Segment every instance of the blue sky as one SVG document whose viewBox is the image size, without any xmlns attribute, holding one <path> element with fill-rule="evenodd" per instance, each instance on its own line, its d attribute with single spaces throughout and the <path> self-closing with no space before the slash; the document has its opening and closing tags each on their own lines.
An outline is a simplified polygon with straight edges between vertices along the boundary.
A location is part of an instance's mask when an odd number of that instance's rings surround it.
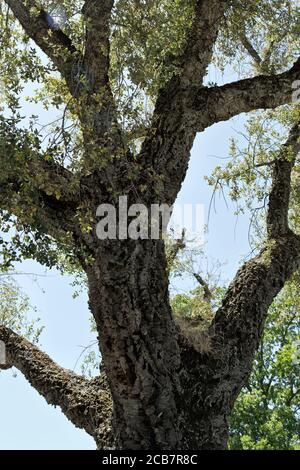
<svg viewBox="0 0 300 470">
<path fill-rule="evenodd" d="M 59 409 L 49 406 L 26 381 L 18 371 L 15 378 L 11 371 L 0 372 L 0 449 L 95 449 L 94 441 L 84 431 L 76 429 L 64 416 Z M 71 278 L 61 276 L 55 269 L 45 274 L 44 268 L 33 262 L 25 262 L 20 269 L 24 272 L 40 275 L 35 278 L 30 275 L 18 276 L 18 282 L 31 299 L 31 303 L 35 306 L 45 328 L 41 337 L 41 347 L 57 362 L 64 367 L 73 370 L 82 348 L 88 344 L 92 338 L 89 327 L 89 316 L 86 294 L 82 293 L 76 300 L 71 297 L 75 289 L 70 286 Z M 209 175 L 214 167 L 222 164 L 224 158 L 228 156 L 229 140 L 232 136 L 238 137 L 238 131 L 242 131 L 246 116 L 240 116 L 228 122 L 215 125 L 202 134 L 197 136 L 193 149 L 188 173 L 177 202 L 192 204 L 205 204 L 206 218 L 213 189 L 204 181 L 204 175 Z M 250 251 L 248 240 L 249 217 L 247 215 L 236 218 L 233 214 L 234 208 L 228 200 L 228 208 L 223 199 L 216 196 L 216 212 L 212 212 L 209 223 L 209 230 L 205 242 L 205 253 L 209 259 L 225 263 L 222 268 L 222 280 L 230 281 L 241 261 Z M 231 81 L 235 79 L 234 75 L 228 74 L 220 80 L 212 71 L 211 81 Z M 25 109 L 31 114 L 42 113 L 42 109 L 33 109 L 26 104 Z"/>
</svg>

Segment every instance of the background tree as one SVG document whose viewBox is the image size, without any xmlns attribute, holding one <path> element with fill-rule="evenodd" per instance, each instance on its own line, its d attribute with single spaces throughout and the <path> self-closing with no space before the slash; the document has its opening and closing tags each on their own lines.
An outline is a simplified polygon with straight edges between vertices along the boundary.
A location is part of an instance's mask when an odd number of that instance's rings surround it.
<svg viewBox="0 0 300 470">
<path fill-rule="evenodd" d="M 300 241 L 297 229 L 289 224 L 288 216 L 299 151 L 299 110 L 294 103 L 288 136 L 268 166 L 273 181 L 265 193 L 269 198 L 265 244 L 258 253 L 239 270 L 209 326 L 210 350 L 205 352 L 176 323 L 169 300 L 167 262 L 163 240 L 99 240 L 96 235 L 96 209 L 102 202 L 117 205 L 119 196 L 127 195 L 130 204 L 174 203 L 185 177 L 195 136 L 213 124 L 256 109 L 272 109 L 297 100 L 297 84 L 300 79 L 299 38 L 300 16 L 298 2 L 280 1 L 197 0 L 133 1 L 94 0 L 63 2 L 64 15 L 57 18 L 53 1 L 6 0 L 1 2 L 1 59 L 3 110 L 0 125 L 1 212 L 3 228 L 13 235 L 10 241 L 3 240 L 2 261 L 6 267 L 17 260 L 31 257 L 48 266 L 56 265 L 62 257 L 86 273 L 89 293 L 89 305 L 96 324 L 102 358 L 101 372 L 98 378 L 89 380 L 62 369 L 36 347 L 6 326 L 0 326 L 0 339 L 6 343 L 9 362 L 19 368 L 30 382 L 49 403 L 59 406 L 70 420 L 93 436 L 99 448 L 112 447 L 128 449 L 224 449 L 228 440 L 228 422 L 236 399 L 249 377 L 271 303 L 300 264 Z M 45 106 L 55 106 L 61 114 L 49 130 L 40 132 L 34 115 L 24 121 L 18 111 L 21 92 L 25 82 L 41 83 L 35 99 Z M 207 83 L 206 76 L 209 65 L 225 66 L 234 57 L 243 64 L 241 74 L 248 77 L 223 86 Z"/>
</svg>

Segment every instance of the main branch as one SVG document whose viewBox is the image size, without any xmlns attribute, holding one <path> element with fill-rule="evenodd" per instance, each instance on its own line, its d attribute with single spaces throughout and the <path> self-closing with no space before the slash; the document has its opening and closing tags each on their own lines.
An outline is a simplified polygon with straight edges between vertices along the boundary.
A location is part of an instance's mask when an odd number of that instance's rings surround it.
<svg viewBox="0 0 300 470">
<path fill-rule="evenodd" d="M 197 0 L 195 3 L 195 14 L 191 29 L 188 35 L 188 39 L 181 59 L 182 67 L 181 81 L 183 86 L 190 86 L 202 84 L 204 78 L 212 58 L 214 45 L 216 41 L 221 21 L 227 8 L 229 7 L 230 2 L 227 0 Z"/>
<path fill-rule="evenodd" d="M 96 439 L 98 446 L 110 446 L 110 423 L 112 411 L 111 396 L 104 380 L 99 379 L 89 380 L 59 366 L 34 345 L 8 328 L 0 325 L 0 340 L 5 344 L 6 359 L 0 368 L 5 369 L 13 366 L 20 370 L 28 381 L 49 404 L 59 406 L 68 419 L 76 426 L 85 430 Z"/>
<path fill-rule="evenodd" d="M 19 21 L 26 33 L 41 49 L 52 61 L 65 79 L 71 94 L 76 95 L 78 91 L 78 77 L 76 77 L 76 66 L 80 58 L 80 54 L 68 36 L 60 29 L 54 28 L 49 22 L 47 12 L 40 8 L 34 0 L 4 0 L 12 11 L 14 15 Z"/>
<path fill-rule="evenodd" d="M 219 86 L 208 88 L 199 87 L 194 89 L 194 97 L 189 106 L 194 112 L 192 118 L 195 122 L 196 131 L 202 131 L 214 124 L 219 122 L 228 120 L 233 117 L 242 113 L 247 113 L 259 109 L 273 109 L 282 105 L 293 102 L 293 94 L 296 98 L 298 81 L 300 80 L 300 57 L 292 68 L 286 72 L 276 75 L 260 75 L 255 77 L 234 82 L 223 86 Z"/>
</svg>

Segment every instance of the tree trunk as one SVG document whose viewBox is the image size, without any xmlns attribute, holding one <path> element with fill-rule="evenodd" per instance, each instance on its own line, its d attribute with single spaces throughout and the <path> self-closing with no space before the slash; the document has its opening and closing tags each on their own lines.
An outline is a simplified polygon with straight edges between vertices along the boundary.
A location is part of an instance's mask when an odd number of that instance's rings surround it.
<svg viewBox="0 0 300 470">
<path fill-rule="evenodd" d="M 177 338 L 178 334 L 173 319 L 169 302 L 167 269 L 163 242 L 149 240 L 137 241 L 128 240 L 99 242 L 96 261 L 88 271 L 90 306 L 97 324 L 103 367 L 106 373 L 111 390 L 114 404 L 114 416 L 113 425 L 117 448 L 126 449 L 173 449 L 180 448 L 182 438 L 181 434 L 177 402 L 180 391 L 179 375 L 180 365 L 180 352 Z"/>
<path fill-rule="evenodd" d="M 113 431 L 116 449 L 148 449 L 168 450 L 223 449 L 227 448 L 228 432 L 228 423 L 227 418 L 233 407 L 224 406 L 221 378 L 214 376 L 215 356 L 201 355 L 180 333 L 174 322 L 169 302 L 168 277 L 163 241 L 137 241 L 128 240 L 99 242 L 96 261 L 88 271 L 90 302 L 90 307 L 96 320 L 102 359 L 102 367 L 107 376 L 112 395 L 114 406 Z"/>
</svg>

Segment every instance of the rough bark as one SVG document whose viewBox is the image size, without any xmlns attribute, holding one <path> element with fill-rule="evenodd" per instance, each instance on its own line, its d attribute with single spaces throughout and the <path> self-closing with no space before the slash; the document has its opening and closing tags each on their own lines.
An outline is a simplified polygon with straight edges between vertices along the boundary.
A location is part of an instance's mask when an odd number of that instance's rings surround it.
<svg viewBox="0 0 300 470">
<path fill-rule="evenodd" d="M 180 357 L 176 331 L 168 299 L 168 283 L 163 242 L 145 241 L 140 242 L 128 241 L 103 243 L 98 247 L 97 262 L 88 270 L 90 298 L 90 306 L 97 324 L 101 352 L 114 402 L 114 417 L 113 426 L 118 448 L 131 449 L 177 449 L 181 441 L 176 402 L 179 384 L 178 373 Z"/>
<path fill-rule="evenodd" d="M 111 90 L 109 78 L 110 56 L 110 22 L 112 11 L 114 4 L 114 0 L 105 0 L 101 2 L 97 0 L 86 0 L 83 7 L 82 11 L 86 26 L 86 32 L 85 51 L 83 61 L 83 67 L 85 78 L 85 85 L 86 89 L 81 98 L 80 107 L 80 112 L 86 138 L 87 145 L 91 137 L 90 132 L 94 133 L 98 138 L 99 146 L 103 144 L 103 138 L 107 139 L 112 133 L 112 125 L 118 126 L 114 98 Z M 121 136 L 117 129 L 113 136 L 118 138 L 119 143 L 121 143 Z"/>
<path fill-rule="evenodd" d="M 300 59 L 298 59 L 290 70 L 280 74 L 274 75 L 260 75 L 250 78 L 230 83 L 223 86 L 219 86 L 208 88 L 195 87 L 193 91 L 194 95 L 194 100 L 190 105 L 193 118 L 198 131 L 202 131 L 210 126 L 219 122 L 227 120 L 242 113 L 247 113 L 259 109 L 273 109 L 287 103 L 292 103 L 295 83 L 300 79 Z"/>
</svg>

